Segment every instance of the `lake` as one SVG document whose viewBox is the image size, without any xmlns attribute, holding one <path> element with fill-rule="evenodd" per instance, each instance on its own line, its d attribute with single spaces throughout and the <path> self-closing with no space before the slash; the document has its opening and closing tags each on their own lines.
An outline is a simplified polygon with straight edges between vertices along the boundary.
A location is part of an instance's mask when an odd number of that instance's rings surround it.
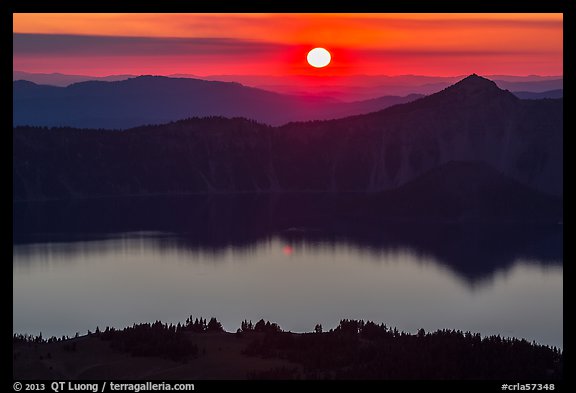
<svg viewBox="0 0 576 393">
<path fill-rule="evenodd" d="M 445 328 L 522 338 L 544 344 L 563 347 L 563 304 L 562 229 L 560 225 L 380 223 L 376 226 L 346 224 L 345 219 L 322 226 L 326 219 L 315 216 L 315 209 L 299 201 L 296 208 L 289 203 L 252 200 L 230 209 L 230 202 L 208 204 L 188 199 L 140 206 L 141 201 L 34 204 L 14 205 L 13 283 L 13 332 L 53 336 L 72 335 L 108 326 L 123 327 L 142 322 L 184 322 L 187 317 L 216 317 L 228 331 L 235 331 L 244 318 L 255 322 L 261 318 L 278 323 L 283 329 L 297 332 L 312 331 L 318 322 L 326 329 L 335 327 L 342 318 L 370 320 L 413 333 L 422 327 L 427 331 Z"/>
</svg>

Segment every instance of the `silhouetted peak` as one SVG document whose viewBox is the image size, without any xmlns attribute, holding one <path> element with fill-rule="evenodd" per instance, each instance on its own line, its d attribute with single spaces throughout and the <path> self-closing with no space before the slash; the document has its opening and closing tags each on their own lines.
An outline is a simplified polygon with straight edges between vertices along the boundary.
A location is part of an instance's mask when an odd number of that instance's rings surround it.
<svg viewBox="0 0 576 393">
<path fill-rule="evenodd" d="M 495 82 L 486 78 L 481 77 L 476 74 L 472 74 L 456 83 L 446 90 L 451 90 L 471 94 L 475 93 L 488 92 L 505 92 L 502 90 L 497 86 Z"/>
<path fill-rule="evenodd" d="M 485 78 L 474 73 L 456 83 L 455 86 L 459 86 L 491 89 L 495 88 L 499 89 L 495 83 L 489 79 Z"/>
<path fill-rule="evenodd" d="M 471 100 L 476 103 L 499 98 L 510 101 L 515 101 L 519 99 L 507 90 L 503 90 L 498 87 L 495 82 L 486 78 L 479 76 L 476 74 L 472 74 L 454 84 L 435 94 L 429 97 L 439 96 L 438 97 L 450 98 L 450 100 L 465 101 Z"/>
</svg>

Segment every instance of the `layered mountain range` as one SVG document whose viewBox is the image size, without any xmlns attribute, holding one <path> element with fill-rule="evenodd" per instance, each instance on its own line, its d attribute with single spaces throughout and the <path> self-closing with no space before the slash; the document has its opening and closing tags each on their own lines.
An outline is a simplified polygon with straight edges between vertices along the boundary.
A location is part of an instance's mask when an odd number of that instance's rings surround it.
<svg viewBox="0 0 576 393">
<path fill-rule="evenodd" d="M 412 101 L 423 96 L 417 93 L 404 96 L 385 96 L 367 100 L 351 102 L 343 102 L 327 97 L 318 97 L 307 95 L 288 95 L 246 86 L 233 82 L 210 81 L 190 78 L 173 78 L 158 76 L 142 76 L 118 81 L 88 81 L 76 83 L 66 87 L 40 85 L 23 80 L 13 82 L 13 125 L 65 126 L 87 128 L 122 129 L 149 124 L 160 124 L 185 118 L 210 116 L 243 117 L 267 124 L 277 126 L 293 121 L 323 120 L 373 112 L 393 105 Z"/>
<path fill-rule="evenodd" d="M 14 132 L 14 200 L 187 193 L 305 192 L 366 193 L 382 196 L 387 201 L 386 214 L 393 215 L 400 211 L 413 212 L 436 198 L 439 204 L 446 203 L 447 211 L 437 210 L 440 216 L 454 216 L 454 208 L 459 208 L 458 218 L 472 211 L 493 216 L 515 210 L 515 216 L 543 209 L 560 218 L 563 186 L 563 99 L 522 100 L 483 77 L 472 75 L 438 93 L 373 113 L 326 121 L 293 122 L 280 127 L 272 127 L 242 118 L 211 117 L 186 119 L 162 125 L 137 127 L 121 132 L 64 128 L 15 127 Z"/>
<path fill-rule="evenodd" d="M 354 75 L 321 77 L 317 75 L 296 75 L 291 77 L 270 75 L 214 75 L 200 76 L 189 74 L 173 74 L 167 76 L 174 78 L 182 78 L 203 79 L 208 81 L 237 82 L 243 85 L 289 95 L 302 95 L 328 97 L 348 102 L 372 99 L 384 96 L 405 96 L 411 94 L 433 94 L 465 77 L 466 76 L 442 76 L 402 75 L 391 76 L 385 75 Z M 491 75 L 486 77 L 494 81 L 500 88 L 509 90 L 518 96 L 525 94 L 535 94 L 549 96 L 562 94 L 563 84 L 563 76 L 545 76 L 529 75 L 525 76 Z M 103 76 L 71 75 L 56 73 L 47 74 L 22 72 L 17 70 L 13 70 L 13 81 L 24 80 L 41 85 L 48 85 L 65 87 L 75 83 L 87 81 L 119 81 L 137 77 L 137 75 L 115 75 Z"/>
</svg>

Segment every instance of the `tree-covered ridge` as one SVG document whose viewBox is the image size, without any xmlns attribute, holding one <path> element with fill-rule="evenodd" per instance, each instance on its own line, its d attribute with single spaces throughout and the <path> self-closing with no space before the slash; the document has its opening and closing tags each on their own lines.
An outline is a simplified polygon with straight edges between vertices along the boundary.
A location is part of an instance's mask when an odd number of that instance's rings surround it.
<svg viewBox="0 0 576 393">
<path fill-rule="evenodd" d="M 415 334 L 406 333 L 371 321 L 342 320 L 336 328 L 324 333 L 319 325 L 314 333 L 294 334 L 283 332 L 269 333 L 251 343 L 246 352 L 253 356 L 278 357 L 289 360 L 302 366 L 301 370 L 276 370 L 281 378 L 316 379 L 521 379 L 539 380 L 562 378 L 563 355 L 558 349 L 531 343 L 523 339 L 503 338 L 498 335 L 481 338 L 480 334 L 446 329 L 426 333 L 422 328 Z M 262 375 L 252 375 L 258 379 L 275 377 L 274 373 L 267 372 Z"/>
<path fill-rule="evenodd" d="M 292 123 L 279 127 L 272 127 L 242 118 L 207 117 L 139 127 L 123 131 L 90 130 L 86 129 L 17 127 L 13 129 L 14 200 L 55 199 L 71 199 L 85 197 L 195 193 L 298 192 L 379 192 L 396 189 L 452 162 L 478 163 L 527 187 L 560 197 L 563 189 L 563 100 L 521 100 L 500 89 L 492 82 L 477 76 L 471 76 L 444 90 L 418 100 L 372 113 L 335 120 Z"/>
<path fill-rule="evenodd" d="M 452 379 L 551 380 L 563 379 L 563 352 L 557 348 L 529 342 L 525 339 L 505 338 L 495 335 L 483 337 L 479 334 L 445 329 L 429 332 L 420 329 L 416 334 L 407 333 L 383 324 L 360 320 L 341 320 L 338 326 L 327 331 L 318 323 L 312 333 L 295 333 L 283 331 L 278 324 L 261 319 L 255 323 L 244 320 L 235 334 L 237 342 L 245 343 L 244 356 L 268 359 L 282 359 L 292 365 L 247 374 L 247 378 L 258 379 Z M 205 348 L 201 355 L 194 339 L 200 334 L 231 334 L 223 331 L 221 323 L 215 318 L 208 320 L 189 317 L 185 324 L 145 323 L 122 329 L 107 328 L 103 331 L 89 332 L 88 336 L 97 338 L 117 351 L 124 352 L 136 357 L 156 357 L 184 363 L 205 355 Z M 49 343 L 64 342 L 67 351 L 75 352 L 78 337 L 71 339 L 66 337 L 45 339 L 40 336 L 14 335 L 14 345 L 45 345 Z M 17 360 L 17 350 L 14 355 Z"/>
</svg>

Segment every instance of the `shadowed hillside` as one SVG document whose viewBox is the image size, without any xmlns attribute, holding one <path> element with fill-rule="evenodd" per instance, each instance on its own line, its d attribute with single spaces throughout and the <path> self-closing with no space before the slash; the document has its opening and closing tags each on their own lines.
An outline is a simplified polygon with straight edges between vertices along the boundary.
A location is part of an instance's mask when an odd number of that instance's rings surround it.
<svg viewBox="0 0 576 393">
<path fill-rule="evenodd" d="M 527 187 L 552 195 L 561 196 L 563 187 L 563 100 L 521 100 L 486 79 L 473 75 L 442 91 L 407 104 L 399 105 L 377 112 L 338 120 L 292 123 L 276 128 L 239 118 L 227 119 L 220 117 L 184 120 L 163 125 L 134 128 L 123 132 L 89 130 L 18 127 L 13 131 L 14 200 L 181 193 L 296 192 L 379 192 L 396 188 L 411 182 L 433 169 L 454 161 L 481 163 Z"/>
<path fill-rule="evenodd" d="M 369 321 L 343 319 L 336 328 L 324 332 L 321 325 L 316 325 L 314 333 L 300 333 L 283 332 L 277 323 L 244 321 L 236 334 L 223 332 L 215 317 L 209 321 L 189 318 L 186 324 L 170 325 L 159 322 L 135 325 L 121 330 L 107 328 L 81 337 L 44 339 L 37 337 L 15 335 L 13 339 L 14 379 L 136 379 L 325 379 L 349 380 L 354 379 L 402 379 L 477 380 L 488 379 L 553 381 L 563 378 L 563 353 L 557 349 L 517 339 L 508 339 L 498 336 L 482 337 L 478 334 L 451 330 L 441 330 L 426 333 L 422 328 L 415 334 L 401 332 L 396 329 Z"/>
</svg>

